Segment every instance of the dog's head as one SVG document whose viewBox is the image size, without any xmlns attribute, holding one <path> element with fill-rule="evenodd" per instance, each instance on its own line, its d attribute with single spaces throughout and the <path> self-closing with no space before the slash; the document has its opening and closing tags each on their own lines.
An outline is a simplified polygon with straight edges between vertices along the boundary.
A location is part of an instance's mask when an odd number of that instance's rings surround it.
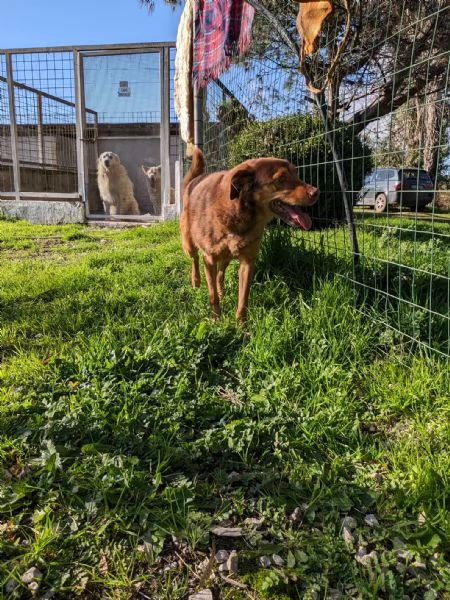
<svg viewBox="0 0 450 600">
<path fill-rule="evenodd" d="M 118 155 L 112 152 L 104 152 L 99 156 L 98 161 L 98 166 L 108 170 L 115 165 L 120 164 L 120 159 Z"/>
<path fill-rule="evenodd" d="M 228 188 L 229 198 L 258 207 L 265 215 L 268 220 L 277 216 L 289 224 L 308 230 L 312 225 L 312 219 L 300 208 L 312 206 L 318 200 L 319 190 L 315 187 L 300 180 L 297 175 L 295 167 L 287 161 L 274 158 L 262 158 L 247 161 L 231 170 L 225 180 L 225 184 Z"/>
<path fill-rule="evenodd" d="M 142 165 L 141 168 L 144 174 L 147 178 L 149 180 L 149 184 L 151 189 L 156 191 L 161 189 L 161 165 L 151 167 Z"/>
</svg>

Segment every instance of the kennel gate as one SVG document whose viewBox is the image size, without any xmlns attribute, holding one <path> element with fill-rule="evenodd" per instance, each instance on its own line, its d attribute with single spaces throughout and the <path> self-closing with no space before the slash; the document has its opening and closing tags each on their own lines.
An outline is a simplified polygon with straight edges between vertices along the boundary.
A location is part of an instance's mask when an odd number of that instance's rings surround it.
<svg viewBox="0 0 450 600">
<path fill-rule="evenodd" d="M 173 106 L 174 43 L 143 44 L 0 50 L 0 210 L 5 213 L 44 223 L 106 220 L 96 183 L 96 161 L 99 154 L 107 150 L 115 152 L 120 156 L 133 183 L 141 214 L 132 220 L 149 221 L 169 218 L 179 213 L 179 147 L 178 126 Z M 161 165 L 161 191 L 158 197 L 150 188 L 141 167 Z M 131 219 L 125 214 L 122 220 Z"/>
</svg>

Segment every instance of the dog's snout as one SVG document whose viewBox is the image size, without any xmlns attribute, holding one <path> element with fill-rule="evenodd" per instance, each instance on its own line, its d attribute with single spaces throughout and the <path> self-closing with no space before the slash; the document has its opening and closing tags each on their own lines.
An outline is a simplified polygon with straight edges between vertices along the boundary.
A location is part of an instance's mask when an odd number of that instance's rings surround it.
<svg viewBox="0 0 450 600">
<path fill-rule="evenodd" d="M 109 157 L 108 159 L 107 157 L 104 161 L 105 166 L 108 167 L 109 167 L 110 163 Z"/>
</svg>

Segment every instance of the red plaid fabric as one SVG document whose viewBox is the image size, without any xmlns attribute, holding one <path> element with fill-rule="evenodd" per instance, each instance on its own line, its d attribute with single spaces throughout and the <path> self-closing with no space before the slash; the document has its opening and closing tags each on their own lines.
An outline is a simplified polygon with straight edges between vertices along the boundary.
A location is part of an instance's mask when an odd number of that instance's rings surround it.
<svg viewBox="0 0 450 600">
<path fill-rule="evenodd" d="M 229 67 L 232 57 L 242 54 L 247 48 L 250 42 L 252 22 L 255 10 L 243 0 L 196 0 L 194 8 L 193 66 L 193 77 L 198 88 L 203 86 L 211 79 L 215 79 Z"/>
</svg>

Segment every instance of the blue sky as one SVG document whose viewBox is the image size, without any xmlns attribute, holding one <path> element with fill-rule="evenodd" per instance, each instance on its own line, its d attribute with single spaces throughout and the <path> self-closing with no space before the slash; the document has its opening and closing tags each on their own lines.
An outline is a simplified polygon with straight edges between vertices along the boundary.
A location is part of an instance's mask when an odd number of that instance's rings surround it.
<svg viewBox="0 0 450 600">
<path fill-rule="evenodd" d="M 160 58 L 159 53 L 141 53 L 131 54 L 87 57 L 84 61 L 85 98 L 86 106 L 97 110 L 99 122 L 117 123 L 128 122 L 159 123 L 161 119 L 160 84 Z M 129 95 L 118 95 L 120 82 L 128 87 L 122 89 L 129 91 Z"/>
<path fill-rule="evenodd" d="M 161 0 L 156 0 L 156 10 L 151 14 L 135 0 L 0 0 L 0 48 L 24 48 L 97 44 L 136 43 L 166 41 L 175 41 L 180 16 L 182 8 L 178 6 L 174 11 Z"/>
</svg>

